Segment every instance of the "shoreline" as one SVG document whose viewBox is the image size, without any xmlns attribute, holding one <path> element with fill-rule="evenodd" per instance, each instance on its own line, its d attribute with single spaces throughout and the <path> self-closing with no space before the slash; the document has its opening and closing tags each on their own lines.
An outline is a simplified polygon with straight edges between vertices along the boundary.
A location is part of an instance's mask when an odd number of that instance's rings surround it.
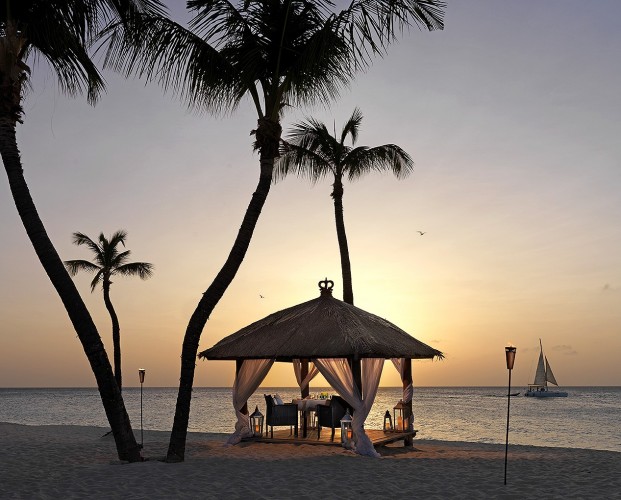
<svg viewBox="0 0 621 500">
<path fill-rule="evenodd" d="M 98 390 L 96 385 L 72 386 L 46 386 L 34 385 L 32 386 L 0 386 L 0 390 L 72 390 L 79 389 Z M 466 389 L 470 388 L 485 389 L 498 389 L 503 391 L 507 389 L 507 385 L 420 385 L 415 388 L 422 389 Z M 560 390 L 593 388 L 614 389 L 620 389 L 621 385 L 611 384 L 613 385 L 564 385 L 558 388 Z M 260 386 L 258 390 L 262 391 L 277 390 L 275 389 L 299 391 L 299 387 L 295 386 Z M 196 385 L 192 389 L 212 389 L 231 390 L 232 386 L 204 386 Z M 143 386 L 144 390 L 163 389 L 167 389 L 178 390 L 178 386 Z M 512 384 L 512 389 L 519 390 L 522 392 L 527 390 L 529 383 L 523 384 Z M 127 384 L 123 384 L 123 389 L 127 389 L 140 390 L 140 385 Z M 313 393 L 325 389 L 330 391 L 334 390 L 329 386 L 319 386 L 313 389 Z M 381 385 L 379 389 L 401 389 L 401 386 L 385 386 Z"/>
<path fill-rule="evenodd" d="M 185 463 L 169 464 L 158 461 L 165 456 L 170 432 L 144 430 L 144 463 L 126 464 L 118 460 L 112 435 L 104 436 L 107 428 L 63 425 L 34 426 L 0 422 L 0 445 L 4 451 L 0 463 L 3 479 L 0 483 L 0 498 L 121 498 L 243 498 L 392 497 L 402 497 L 404 493 L 441 498 L 524 498 L 537 496 L 548 498 L 618 498 L 621 490 L 621 453 L 586 449 L 540 447 L 509 444 L 507 486 L 503 484 L 505 445 L 480 443 L 415 439 L 413 448 L 404 448 L 401 444 L 377 447 L 382 459 L 361 457 L 341 448 L 300 444 L 272 444 L 247 442 L 234 446 L 225 446 L 226 434 L 188 432 Z"/>
</svg>

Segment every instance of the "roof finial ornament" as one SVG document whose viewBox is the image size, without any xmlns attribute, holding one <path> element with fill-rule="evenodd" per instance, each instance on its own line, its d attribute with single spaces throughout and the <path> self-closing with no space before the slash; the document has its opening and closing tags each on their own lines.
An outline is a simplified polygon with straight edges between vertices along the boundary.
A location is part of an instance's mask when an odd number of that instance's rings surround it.
<svg viewBox="0 0 621 500">
<path fill-rule="evenodd" d="M 320 291 L 320 296 L 332 296 L 332 290 L 334 286 L 334 282 L 333 281 L 326 278 L 325 280 L 319 282 L 318 284 Z"/>
</svg>

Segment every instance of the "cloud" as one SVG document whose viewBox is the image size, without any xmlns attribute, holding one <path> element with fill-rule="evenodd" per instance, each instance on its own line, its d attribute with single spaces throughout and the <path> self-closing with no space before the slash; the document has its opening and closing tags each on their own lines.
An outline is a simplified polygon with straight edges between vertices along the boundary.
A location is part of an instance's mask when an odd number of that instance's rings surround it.
<svg viewBox="0 0 621 500">
<path fill-rule="evenodd" d="M 539 352 L 540 350 L 540 348 L 538 344 L 536 347 L 521 347 L 519 348 L 520 352 Z"/>
<path fill-rule="evenodd" d="M 579 354 L 569 345 L 557 345 L 552 347 L 552 351 L 563 353 L 561 354 L 573 356 Z"/>
</svg>

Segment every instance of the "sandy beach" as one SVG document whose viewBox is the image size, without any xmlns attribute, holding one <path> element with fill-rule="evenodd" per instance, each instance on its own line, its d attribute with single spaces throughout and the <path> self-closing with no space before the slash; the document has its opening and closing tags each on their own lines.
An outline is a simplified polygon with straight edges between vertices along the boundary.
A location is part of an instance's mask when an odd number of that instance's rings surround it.
<svg viewBox="0 0 621 500">
<path fill-rule="evenodd" d="M 621 453 L 576 449 L 509 446 L 508 485 L 503 485 L 504 463 L 504 446 L 472 443 L 416 440 L 413 450 L 397 445 L 377 448 L 383 458 L 377 459 L 361 457 L 338 447 L 303 445 L 246 443 L 232 447 L 224 446 L 225 436 L 220 434 L 190 433 L 185 463 L 168 464 L 159 461 L 166 453 L 168 432 L 144 431 L 144 455 L 148 460 L 142 463 L 128 464 L 117 461 L 113 439 L 103 428 L 74 426 L 29 426 L 0 422 L 0 445 L 3 451 L 0 463 L 0 498 L 241 498 L 398 498 L 413 496 L 430 498 L 621 498 Z"/>
</svg>

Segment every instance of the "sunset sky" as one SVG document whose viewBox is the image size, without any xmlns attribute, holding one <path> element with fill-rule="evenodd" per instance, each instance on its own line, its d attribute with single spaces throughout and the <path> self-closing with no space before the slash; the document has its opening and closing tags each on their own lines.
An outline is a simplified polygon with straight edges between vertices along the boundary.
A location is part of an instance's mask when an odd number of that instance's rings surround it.
<svg viewBox="0 0 621 500">
<path fill-rule="evenodd" d="M 621 132 L 620 2 L 563 0 L 504 2 L 492 0 L 448 1 L 445 30 L 429 33 L 412 29 L 328 108 L 287 110 L 284 128 L 309 114 L 339 128 L 357 105 L 365 115 L 358 143 L 371 146 L 393 142 L 412 154 L 415 172 L 405 180 L 373 174 L 344 187 L 345 222 L 351 252 L 355 305 L 385 318 L 446 354 L 444 361 L 414 361 L 414 385 L 427 386 L 506 385 L 504 347 L 509 341 L 518 347 L 512 383 L 524 386 L 533 379 L 541 339 L 560 385 L 621 385 Z M 154 263 L 153 279 L 116 278 L 111 293 L 121 324 L 124 384 L 138 385 L 138 368 L 146 368 L 148 386 L 177 386 L 182 339 L 191 313 L 225 260 L 255 186 L 260 169 L 249 132 L 257 125 L 253 107 L 246 101 L 229 117 L 190 114 L 180 102 L 157 87 L 104 72 L 109 88 L 96 107 L 62 95 L 46 66 L 32 62 L 33 78 L 18 136 L 26 178 L 50 237 L 63 259 L 91 259 L 87 250 L 70 243 L 75 230 L 94 237 L 124 228 L 134 260 Z M 289 178 L 272 187 L 244 264 L 203 331 L 200 350 L 268 314 L 318 296 L 317 282 L 326 277 L 335 281 L 335 297 L 343 297 L 329 180 L 313 186 L 301 179 Z M 66 313 L 26 237 L 4 176 L 0 186 L 0 387 L 94 387 L 95 379 Z M 100 290 L 90 293 L 90 274 L 75 279 L 112 359 L 111 328 Z M 231 386 L 234 363 L 198 360 L 195 386 Z M 290 364 L 275 367 L 264 383 L 268 386 L 295 386 Z M 382 385 L 398 385 L 398 377 L 391 364 L 386 364 Z M 170 1 L 176 16 L 183 16 L 181 0 Z"/>
</svg>

